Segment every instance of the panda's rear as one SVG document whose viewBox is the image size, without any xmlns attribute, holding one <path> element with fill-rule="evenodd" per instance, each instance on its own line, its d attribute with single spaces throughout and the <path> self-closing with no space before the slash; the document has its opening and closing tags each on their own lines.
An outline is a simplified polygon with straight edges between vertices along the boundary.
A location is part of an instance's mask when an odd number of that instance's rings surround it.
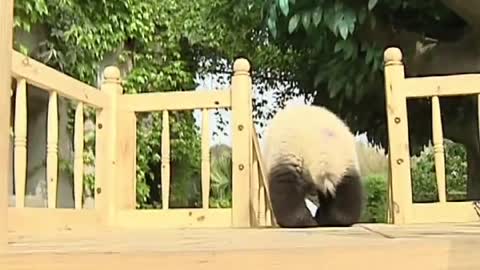
<svg viewBox="0 0 480 270">
<path fill-rule="evenodd" d="M 308 227 L 321 225 L 338 226 L 348 226 L 356 222 L 360 215 L 362 203 L 361 184 L 355 146 L 355 138 L 346 125 L 336 115 L 322 107 L 305 105 L 287 107 L 276 114 L 267 128 L 265 136 L 263 156 L 270 189 L 273 210 L 280 227 Z M 320 205 L 317 215 L 313 217 L 305 205 L 305 197 Z"/>
</svg>

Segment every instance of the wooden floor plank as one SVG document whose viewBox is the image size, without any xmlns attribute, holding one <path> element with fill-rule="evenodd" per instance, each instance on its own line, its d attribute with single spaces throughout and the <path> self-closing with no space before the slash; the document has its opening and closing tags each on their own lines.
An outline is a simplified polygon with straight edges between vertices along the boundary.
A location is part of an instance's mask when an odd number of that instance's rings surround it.
<svg viewBox="0 0 480 270">
<path fill-rule="evenodd" d="M 29 269 L 61 270 L 66 269 L 113 269 L 117 270 L 130 269 L 251 269 L 319 269 L 443 269 L 447 270 L 480 269 L 480 261 L 476 252 L 480 244 L 480 224 L 432 225 L 398 226 L 374 224 L 361 224 L 350 228 L 290 229 L 158 229 L 140 230 L 128 229 L 105 231 L 61 231 L 39 235 L 23 234 L 19 232 L 11 232 L 9 236 L 10 243 L 8 253 L 0 257 L 0 269 L 16 270 Z"/>
</svg>

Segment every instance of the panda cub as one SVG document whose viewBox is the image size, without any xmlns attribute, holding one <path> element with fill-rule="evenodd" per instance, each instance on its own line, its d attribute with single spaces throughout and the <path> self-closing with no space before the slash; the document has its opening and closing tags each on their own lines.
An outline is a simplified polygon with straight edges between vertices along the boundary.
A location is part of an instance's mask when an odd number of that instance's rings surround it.
<svg viewBox="0 0 480 270">
<path fill-rule="evenodd" d="M 291 228 L 326 226 L 351 226 L 359 220 L 363 206 L 363 192 L 360 171 L 357 158 L 354 136 L 344 122 L 332 112 L 323 107 L 310 105 L 298 105 L 287 107 L 276 114 L 268 126 L 265 133 L 263 153 L 273 212 L 280 227 Z"/>
</svg>

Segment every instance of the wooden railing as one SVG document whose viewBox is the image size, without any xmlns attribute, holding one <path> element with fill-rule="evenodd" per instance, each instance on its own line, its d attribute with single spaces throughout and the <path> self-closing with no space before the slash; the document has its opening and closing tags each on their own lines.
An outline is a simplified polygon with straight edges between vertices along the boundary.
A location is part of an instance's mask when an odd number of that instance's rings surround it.
<svg viewBox="0 0 480 270">
<path fill-rule="evenodd" d="M 213 91 L 189 91 L 134 94 L 123 94 L 122 82 L 118 68 L 109 66 L 104 70 L 103 79 L 100 89 L 85 84 L 13 50 L 12 61 L 12 75 L 16 80 L 15 95 L 13 128 L 14 132 L 13 148 L 14 155 L 15 207 L 9 207 L 9 229 L 13 231 L 37 231 L 65 229 L 95 229 L 102 226 L 139 228 L 150 227 L 230 227 L 275 226 L 275 221 L 272 214 L 262 163 L 258 139 L 252 121 L 251 81 L 248 61 L 240 59 L 235 62 L 231 85 L 228 89 Z M 201 164 L 202 208 L 171 209 L 169 205 L 170 197 L 170 111 L 201 109 L 202 116 L 201 139 Z M 140 112 L 162 112 L 161 168 L 162 210 L 136 210 L 136 115 Z M 27 175 L 27 122 L 29 116 L 27 110 L 27 85 L 34 85 L 49 92 L 48 104 L 46 156 L 47 208 L 25 207 L 25 199 Z M 215 209 L 209 207 L 210 187 L 210 126 L 209 109 L 228 108 L 232 113 L 232 208 Z M 75 101 L 73 177 L 74 208 L 58 208 L 59 136 L 59 116 L 58 101 L 60 97 Z M 95 139 L 95 207 L 91 209 L 82 208 L 84 181 L 84 137 L 85 105 L 94 108 L 96 112 Z"/>
<path fill-rule="evenodd" d="M 12 57 L 12 73 L 17 81 L 15 93 L 14 147 L 14 171 L 16 198 L 16 208 L 23 208 L 25 203 L 25 195 L 27 151 L 27 83 L 49 91 L 47 130 L 47 159 L 46 164 L 48 193 L 48 208 L 56 208 L 57 197 L 58 169 L 58 94 L 78 102 L 75 115 L 75 131 L 74 135 L 75 147 L 75 202 L 76 207 L 80 208 L 82 195 L 83 155 L 83 106 L 86 104 L 102 110 L 108 108 L 109 96 L 95 88 L 71 78 L 28 57 L 24 57 L 19 53 L 14 51 Z"/>
<path fill-rule="evenodd" d="M 255 128 L 252 123 L 253 130 L 252 143 L 253 147 L 251 180 L 251 189 L 250 199 L 252 210 L 251 209 L 253 223 L 252 225 L 256 227 L 278 227 L 273 213 L 267 181 L 267 176 L 266 178 L 258 137 Z"/>
<path fill-rule="evenodd" d="M 11 158 L 9 149 L 10 143 L 10 136 L 9 132 L 10 120 L 10 103 L 9 93 L 11 73 L 11 52 L 13 37 L 13 22 L 14 0 L 4 0 L 0 5 L 0 91 L 0 175 L 0 253 L 6 250 L 8 235 L 8 196 L 7 192 L 8 188 L 8 180 L 11 172 L 8 168 Z"/>
<path fill-rule="evenodd" d="M 16 88 L 11 94 L 15 96 L 13 128 L 14 133 L 13 142 L 13 172 L 15 195 L 15 207 L 9 208 L 9 229 L 14 230 L 26 229 L 39 230 L 50 227 L 82 227 L 86 225 L 99 223 L 106 214 L 100 214 L 98 209 L 108 210 L 107 200 L 103 194 L 98 194 L 96 210 L 81 209 L 83 186 L 83 134 L 84 130 L 83 111 L 84 104 L 97 109 L 97 122 L 97 145 L 108 145 L 109 140 L 101 128 L 102 121 L 108 122 L 105 116 L 112 110 L 111 105 L 110 89 L 112 84 L 107 77 L 101 91 L 91 86 L 85 84 L 17 52 L 12 51 L 12 75 L 16 80 Z M 27 124 L 29 115 L 27 115 L 27 84 L 43 89 L 48 92 L 48 101 L 46 134 L 46 172 L 47 194 L 47 208 L 31 208 L 25 207 L 26 184 L 27 178 Z M 74 191 L 75 209 L 57 209 L 59 158 L 59 127 L 58 102 L 59 96 L 73 100 L 77 102 L 75 116 L 74 143 Z M 97 150 L 97 163 L 95 167 L 97 175 L 106 175 L 111 168 L 100 162 L 105 158 Z M 96 189 L 100 190 L 109 183 L 102 183 L 102 178 L 98 177 Z"/>
<path fill-rule="evenodd" d="M 251 148 L 250 144 L 251 132 L 250 126 L 251 118 L 251 79 L 248 72 L 250 64 L 244 60 L 236 60 L 234 67 L 234 73 L 230 89 L 211 91 L 189 91 L 123 95 L 118 95 L 118 116 L 123 126 L 118 134 L 121 138 L 116 151 L 123 149 L 122 154 L 117 157 L 125 159 L 121 166 L 116 169 L 118 182 L 117 186 L 122 190 L 123 202 L 119 202 L 120 207 L 116 213 L 118 226 L 131 227 L 190 227 L 195 226 L 246 227 L 250 226 L 249 199 L 251 163 L 249 159 Z M 170 197 L 170 144 L 169 111 L 190 110 L 200 109 L 202 113 L 201 146 L 201 164 L 202 208 L 170 209 L 169 205 Z M 162 200 L 162 211 L 154 210 L 135 210 L 135 189 L 130 180 L 136 176 L 125 174 L 122 170 L 133 172 L 135 157 L 135 148 L 123 146 L 134 146 L 136 121 L 135 114 L 139 112 L 162 112 L 161 172 Z M 210 166 L 209 147 L 210 143 L 209 110 L 219 108 L 232 109 L 232 196 L 233 200 L 231 209 L 225 208 L 221 209 L 209 208 L 210 186 Z"/>
<path fill-rule="evenodd" d="M 402 61 L 402 52 L 397 48 L 390 48 L 385 51 L 385 84 L 388 125 L 390 178 L 389 182 L 390 212 L 391 222 L 398 224 L 434 222 L 460 222 L 479 221 L 480 219 L 471 201 L 455 202 L 447 202 L 446 197 L 445 162 L 443 143 L 443 132 L 439 97 L 446 96 L 476 94 L 480 101 L 480 74 L 436 76 L 413 78 L 405 78 L 404 67 Z M 412 182 L 410 170 L 410 161 L 408 124 L 407 117 L 407 98 L 431 97 L 432 122 L 435 168 L 438 191 L 439 202 L 429 203 L 413 203 L 412 196 Z"/>
</svg>

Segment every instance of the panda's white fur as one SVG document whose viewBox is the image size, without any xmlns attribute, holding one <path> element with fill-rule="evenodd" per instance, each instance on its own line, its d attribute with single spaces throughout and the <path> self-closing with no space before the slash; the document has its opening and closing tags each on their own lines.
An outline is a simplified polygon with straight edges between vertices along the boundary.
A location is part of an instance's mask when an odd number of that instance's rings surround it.
<svg viewBox="0 0 480 270">
<path fill-rule="evenodd" d="M 291 105 L 278 112 L 273 118 L 266 129 L 264 141 L 263 157 L 270 188 L 273 210 L 279 225 L 283 227 L 308 227 L 326 225 L 337 226 L 348 226 L 356 222 L 359 218 L 362 206 L 362 193 L 360 171 L 356 153 L 355 138 L 346 124 L 332 112 L 323 107 L 310 105 Z M 320 204 L 316 216 L 312 217 L 305 204 L 305 198 L 309 199 Z"/>
</svg>

